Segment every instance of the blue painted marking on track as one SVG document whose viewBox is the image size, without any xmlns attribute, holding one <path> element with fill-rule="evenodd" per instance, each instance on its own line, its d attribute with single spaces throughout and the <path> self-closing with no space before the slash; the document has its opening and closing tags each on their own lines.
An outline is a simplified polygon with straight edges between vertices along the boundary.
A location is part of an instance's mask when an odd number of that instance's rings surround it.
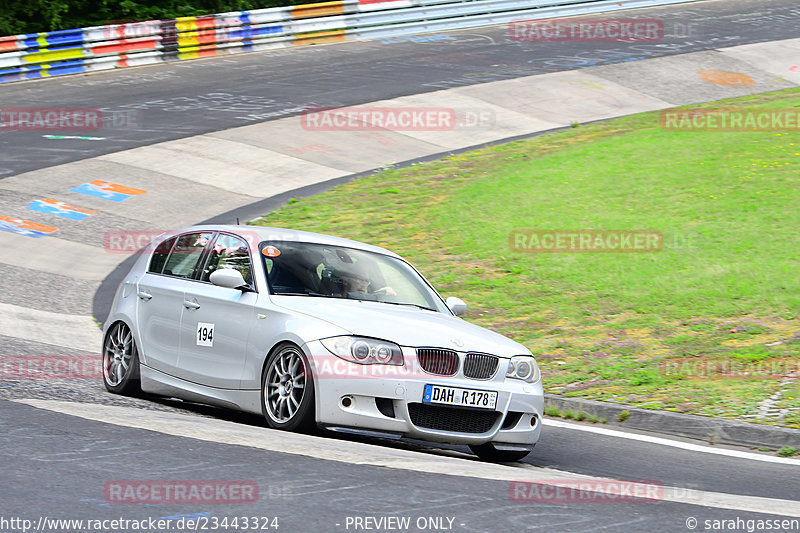
<svg viewBox="0 0 800 533">
<path fill-rule="evenodd" d="M 36 200 L 26 207 L 27 209 L 44 213 L 72 220 L 80 221 L 94 215 L 88 213 L 84 213 L 70 208 L 74 206 L 57 205 L 40 200 Z"/>
<path fill-rule="evenodd" d="M 42 232 L 22 227 L 0 219 L 0 231 L 3 231 L 29 237 L 36 238 L 41 238 L 53 232 Z"/>
<path fill-rule="evenodd" d="M 72 189 L 69 191 L 101 198 L 117 202 L 121 202 L 131 197 L 131 195 L 101 189 L 98 187 L 88 183 L 86 183 Z"/>
</svg>

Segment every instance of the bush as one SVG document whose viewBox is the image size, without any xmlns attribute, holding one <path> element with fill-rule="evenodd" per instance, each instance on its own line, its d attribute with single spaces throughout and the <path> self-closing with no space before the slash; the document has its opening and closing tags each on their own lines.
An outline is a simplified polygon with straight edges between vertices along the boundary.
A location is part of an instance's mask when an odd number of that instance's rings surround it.
<svg viewBox="0 0 800 533">
<path fill-rule="evenodd" d="M 129 22 L 158 19 L 170 19 L 182 16 L 194 16 L 299 4 L 312 3 L 308 0 L 107 0 L 103 2 L 97 2 L 90 0 L 7 0 L 0 11 L 0 35 L 7 35 L 69 29 L 123 22 Z"/>
<path fill-rule="evenodd" d="M 544 410 L 544 414 L 547 416 L 556 417 L 560 417 L 562 416 L 560 410 L 555 406 L 547 406 Z"/>
<path fill-rule="evenodd" d="M 798 451 L 799 450 L 795 448 L 790 446 L 784 446 L 784 447 L 779 450 L 778 449 L 777 455 L 780 457 L 791 457 L 797 455 Z"/>
</svg>

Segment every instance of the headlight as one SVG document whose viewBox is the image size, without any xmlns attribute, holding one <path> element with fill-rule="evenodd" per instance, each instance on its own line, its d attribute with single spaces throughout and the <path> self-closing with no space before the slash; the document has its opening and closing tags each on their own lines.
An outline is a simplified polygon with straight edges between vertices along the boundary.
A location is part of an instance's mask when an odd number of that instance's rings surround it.
<svg viewBox="0 0 800 533">
<path fill-rule="evenodd" d="M 506 375 L 507 378 L 519 379 L 531 383 L 536 382 L 541 378 L 538 366 L 534 357 L 530 356 L 515 356 L 511 358 Z"/>
<path fill-rule="evenodd" d="M 348 336 L 325 338 L 319 341 L 334 355 L 348 361 L 361 364 L 383 364 L 403 366 L 403 359 L 400 347 L 394 343 L 367 338 Z"/>
</svg>

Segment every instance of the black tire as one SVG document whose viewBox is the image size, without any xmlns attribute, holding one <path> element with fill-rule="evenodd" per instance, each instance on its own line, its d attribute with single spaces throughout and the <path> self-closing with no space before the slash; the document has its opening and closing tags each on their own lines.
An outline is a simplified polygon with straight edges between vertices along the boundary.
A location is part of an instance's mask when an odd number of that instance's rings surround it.
<svg viewBox="0 0 800 533">
<path fill-rule="evenodd" d="M 119 322 L 110 328 L 103 343 L 103 379 L 105 387 L 108 391 L 116 394 L 132 396 L 141 394 L 139 359 L 135 340 L 129 327 L 123 322 Z"/>
<path fill-rule="evenodd" d="M 479 445 L 469 445 L 471 451 L 481 459 L 485 461 L 494 462 L 516 462 L 525 458 L 532 450 L 498 450 L 492 442 Z M 532 444 L 530 448 L 534 448 Z"/>
<path fill-rule="evenodd" d="M 277 346 L 269 356 L 262 372 L 261 389 L 262 412 L 270 428 L 296 432 L 310 433 L 316 430 L 314 382 L 308 361 L 302 350 L 295 345 L 287 343 Z"/>
</svg>

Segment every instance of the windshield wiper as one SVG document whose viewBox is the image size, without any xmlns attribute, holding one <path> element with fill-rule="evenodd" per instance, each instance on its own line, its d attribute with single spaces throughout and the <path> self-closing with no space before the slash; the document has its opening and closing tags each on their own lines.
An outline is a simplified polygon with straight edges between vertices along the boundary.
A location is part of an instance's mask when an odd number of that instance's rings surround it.
<svg viewBox="0 0 800 533">
<path fill-rule="evenodd" d="M 412 306 L 420 309 L 437 312 L 437 310 L 432 308 L 427 307 L 417 304 L 406 302 L 396 302 L 382 301 L 378 300 L 379 303 L 383 303 L 393 305 Z"/>
<path fill-rule="evenodd" d="M 329 295 L 318 293 L 311 291 L 306 292 L 274 292 L 273 295 L 280 296 L 288 295 L 289 296 L 302 296 L 317 297 L 334 298 L 338 298 L 337 296 Z"/>
<path fill-rule="evenodd" d="M 276 292 L 272 295 L 281 296 L 287 295 L 290 296 L 312 296 L 311 294 L 302 292 Z"/>
</svg>

